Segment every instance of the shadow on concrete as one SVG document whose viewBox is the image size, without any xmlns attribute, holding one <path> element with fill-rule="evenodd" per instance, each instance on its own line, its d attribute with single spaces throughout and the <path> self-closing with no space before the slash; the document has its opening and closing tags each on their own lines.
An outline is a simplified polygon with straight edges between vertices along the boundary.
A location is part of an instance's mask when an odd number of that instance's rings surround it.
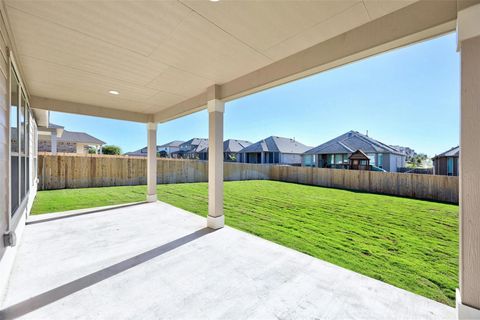
<svg viewBox="0 0 480 320">
<path fill-rule="evenodd" d="M 26 222 L 26 225 L 29 225 L 41 223 L 57 220 L 76 217 L 79 216 L 108 211 L 125 208 L 128 207 L 140 205 L 148 203 L 149 202 L 143 201 L 141 202 L 131 203 L 123 205 L 114 206 L 105 208 L 99 208 L 81 212 L 69 214 L 61 215 L 58 212 L 59 216 L 58 217 L 54 217 L 48 218 L 29 221 Z"/>
<path fill-rule="evenodd" d="M 8 307 L 0 311 L 0 320 L 14 319 L 20 317 L 52 303 L 88 287 L 89 287 L 116 275 L 168 252 L 208 234 L 216 231 L 208 228 L 203 228 L 192 233 L 160 246 L 113 265 L 70 282 Z"/>
</svg>

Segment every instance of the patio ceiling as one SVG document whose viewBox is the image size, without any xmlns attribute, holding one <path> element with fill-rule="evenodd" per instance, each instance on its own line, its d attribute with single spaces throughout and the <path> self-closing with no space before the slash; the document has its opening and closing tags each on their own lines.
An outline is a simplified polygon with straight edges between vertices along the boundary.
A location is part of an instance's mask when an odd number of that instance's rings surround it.
<svg viewBox="0 0 480 320">
<path fill-rule="evenodd" d="M 452 30 L 456 16 L 456 1 L 385 1 L 363 0 L 326 1 L 91 1 L 8 1 L 5 6 L 15 42 L 16 52 L 31 98 L 32 106 L 37 108 L 96 115 L 145 122 L 154 119 L 161 122 L 205 107 L 207 87 L 220 84 L 221 98 L 227 100 L 288 81 L 397 46 Z M 361 30 L 360 39 L 348 37 L 348 33 L 368 24 L 370 29 Z M 400 39 L 436 27 L 434 31 L 396 43 Z M 322 44 L 331 54 L 325 54 L 318 50 Z M 110 90 L 120 91 L 119 95 L 108 94 Z M 361 49 L 356 43 L 361 39 L 364 43 Z M 361 36 L 369 35 L 368 41 Z"/>
</svg>

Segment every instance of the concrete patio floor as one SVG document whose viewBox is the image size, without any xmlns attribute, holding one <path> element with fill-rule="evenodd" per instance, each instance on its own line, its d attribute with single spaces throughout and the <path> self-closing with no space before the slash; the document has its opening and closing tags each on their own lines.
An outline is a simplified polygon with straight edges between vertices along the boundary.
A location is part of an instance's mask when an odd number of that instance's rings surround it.
<svg viewBox="0 0 480 320">
<path fill-rule="evenodd" d="M 22 239 L 0 315 L 0 320 L 22 316 L 26 319 L 273 319 L 455 319 L 455 310 L 447 306 L 240 231 L 227 227 L 214 232 L 205 228 L 205 219 L 161 202 L 140 204 L 74 215 L 66 214 L 52 214 L 30 217 Z"/>
</svg>

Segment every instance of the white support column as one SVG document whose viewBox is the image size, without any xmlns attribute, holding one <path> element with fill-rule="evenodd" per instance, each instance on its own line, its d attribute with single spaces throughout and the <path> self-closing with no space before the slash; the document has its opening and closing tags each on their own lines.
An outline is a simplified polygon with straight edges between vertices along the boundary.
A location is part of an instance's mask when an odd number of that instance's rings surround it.
<svg viewBox="0 0 480 320">
<path fill-rule="evenodd" d="M 52 154 L 56 154 L 57 152 L 57 138 L 56 131 L 52 131 L 54 132 L 51 132 L 51 152 Z"/>
<path fill-rule="evenodd" d="M 480 144 L 478 138 L 480 134 L 480 3 L 458 12 L 457 22 L 458 48 L 461 54 L 461 103 L 460 156 L 460 288 L 457 292 L 457 311 L 458 319 L 480 319 L 480 169 L 478 165 L 478 159 L 480 159 Z"/>
<path fill-rule="evenodd" d="M 156 143 L 157 127 L 157 123 L 147 123 L 147 196 L 146 198 L 147 202 L 153 202 L 157 201 L 156 185 L 157 181 L 157 162 Z"/>
<path fill-rule="evenodd" d="M 223 198 L 224 193 L 223 178 L 223 131 L 224 109 L 224 102 L 217 99 L 208 101 L 209 125 L 209 138 L 208 161 L 208 208 L 207 227 L 214 229 L 218 229 L 224 227 Z"/>
</svg>

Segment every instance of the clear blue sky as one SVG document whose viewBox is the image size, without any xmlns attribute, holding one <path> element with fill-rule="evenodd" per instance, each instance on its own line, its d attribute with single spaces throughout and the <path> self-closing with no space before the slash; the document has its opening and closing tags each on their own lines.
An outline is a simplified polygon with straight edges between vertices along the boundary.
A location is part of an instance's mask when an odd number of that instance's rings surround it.
<svg viewBox="0 0 480 320">
<path fill-rule="evenodd" d="M 368 130 L 370 136 L 385 143 L 407 146 L 432 156 L 459 144 L 459 56 L 456 51 L 456 38 L 454 33 L 439 38 L 383 54 L 236 100 L 225 104 L 225 138 L 243 139 L 254 142 L 271 135 L 294 137 L 304 144 L 315 146 L 350 130 L 354 130 L 364 133 Z M 52 113 L 51 121 L 73 131 L 85 131 L 111 144 L 119 145 L 123 152 L 136 150 L 146 145 L 146 129 L 144 124 L 59 113 Z M 187 140 L 193 137 L 208 137 L 208 116 L 205 110 L 158 126 L 158 145 L 173 140 Z"/>
</svg>

